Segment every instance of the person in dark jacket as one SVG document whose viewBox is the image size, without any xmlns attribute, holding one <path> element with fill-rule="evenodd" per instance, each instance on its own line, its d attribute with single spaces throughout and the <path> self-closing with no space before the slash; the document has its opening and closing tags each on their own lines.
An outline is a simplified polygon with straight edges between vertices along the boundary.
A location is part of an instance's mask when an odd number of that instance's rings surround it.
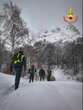
<svg viewBox="0 0 83 110">
<path fill-rule="evenodd" d="M 52 73 L 51 69 L 48 69 L 47 72 L 47 81 L 51 81 L 51 77 Z"/>
<path fill-rule="evenodd" d="M 39 71 L 40 81 L 43 80 L 45 80 L 45 71 L 42 67 Z"/>
<path fill-rule="evenodd" d="M 30 74 L 29 78 L 29 82 L 33 81 L 32 82 L 34 81 L 34 77 L 36 70 L 34 66 L 35 65 L 31 65 L 31 68 L 29 68 L 29 74 Z"/>
<path fill-rule="evenodd" d="M 20 52 L 15 53 L 13 57 L 12 58 L 12 62 L 14 69 L 16 73 L 15 80 L 15 90 L 18 89 L 20 81 L 21 73 L 22 73 L 22 69 L 24 66 L 24 71 L 26 71 L 26 59 L 22 50 L 18 51 Z"/>
</svg>

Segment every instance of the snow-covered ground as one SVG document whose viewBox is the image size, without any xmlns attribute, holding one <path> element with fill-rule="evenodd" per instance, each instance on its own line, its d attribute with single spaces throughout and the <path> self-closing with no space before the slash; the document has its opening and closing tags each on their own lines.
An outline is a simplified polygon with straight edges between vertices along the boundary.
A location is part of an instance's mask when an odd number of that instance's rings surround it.
<svg viewBox="0 0 83 110">
<path fill-rule="evenodd" d="M 56 81 L 50 82 L 45 81 L 43 82 L 36 81 L 33 83 L 28 83 L 28 80 L 26 79 L 21 79 L 20 85 L 19 89 L 15 91 L 14 88 L 13 83 L 14 85 L 14 76 L 11 76 L 0 73 L 0 110 L 82 110 L 82 83 L 81 83 L 74 81 L 67 81 L 67 79 L 62 72 L 62 70 L 57 69 L 55 70 L 56 74 Z M 63 79 L 65 80 L 60 80 Z"/>
<path fill-rule="evenodd" d="M 65 76 L 64 73 L 63 69 L 57 68 L 56 66 L 55 70 L 54 68 L 52 72 L 53 75 L 56 79 L 56 81 L 75 81 L 71 79 L 73 78 L 67 74 Z"/>
</svg>

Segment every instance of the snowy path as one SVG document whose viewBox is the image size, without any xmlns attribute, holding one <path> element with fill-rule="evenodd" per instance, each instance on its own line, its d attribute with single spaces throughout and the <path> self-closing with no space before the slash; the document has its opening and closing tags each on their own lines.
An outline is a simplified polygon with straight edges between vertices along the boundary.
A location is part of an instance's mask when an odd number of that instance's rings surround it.
<svg viewBox="0 0 83 110">
<path fill-rule="evenodd" d="M 20 86 L 18 90 L 14 91 L 13 88 L 11 88 L 14 82 L 14 77 L 6 75 L 4 75 L 0 74 L 0 110 L 82 110 L 82 84 L 77 82 L 67 81 L 62 81 L 46 82 L 37 82 L 31 83 L 29 84 L 27 80 L 21 80 Z"/>
<path fill-rule="evenodd" d="M 63 83 L 65 82 L 59 82 L 57 81 L 56 83 L 52 82 L 48 83 L 49 82 L 41 82 L 30 84 L 27 83 L 25 87 L 19 89 L 10 96 L 6 109 L 7 110 L 82 110 L 82 90 L 81 86 L 83 86 L 79 83 L 74 82 L 76 83 L 69 82 Z"/>
<path fill-rule="evenodd" d="M 3 109 L 4 105 L 5 103 L 6 105 L 6 100 L 9 94 L 10 95 L 11 94 L 13 90 L 13 85 L 12 87 L 13 83 L 13 79 L 15 78 L 8 75 L 5 75 L 0 73 L 0 107 L 2 107 Z M 0 108 L 0 110 L 1 110 L 1 109 Z"/>
</svg>

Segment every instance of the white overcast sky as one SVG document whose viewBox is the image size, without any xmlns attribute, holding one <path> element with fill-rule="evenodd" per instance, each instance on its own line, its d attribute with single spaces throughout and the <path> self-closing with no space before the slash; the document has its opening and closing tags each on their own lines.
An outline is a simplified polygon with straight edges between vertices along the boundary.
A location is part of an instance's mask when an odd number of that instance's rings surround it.
<svg viewBox="0 0 83 110">
<path fill-rule="evenodd" d="M 58 26 L 58 27 L 62 27 L 66 25 L 67 23 L 64 22 L 63 16 L 67 15 L 66 14 L 67 9 L 71 7 L 72 8 L 74 9 L 75 13 L 75 15 L 79 16 L 79 17 L 78 21 L 73 25 L 76 25 L 78 29 L 82 32 L 82 0 L 12 0 L 13 2 L 17 4 L 22 11 L 21 15 L 24 20 L 27 24 L 28 25 L 35 31 L 46 30 L 54 29 L 55 28 Z M 0 0 L 0 7 L 2 7 L 2 4 L 8 1 L 9 0 Z"/>
</svg>

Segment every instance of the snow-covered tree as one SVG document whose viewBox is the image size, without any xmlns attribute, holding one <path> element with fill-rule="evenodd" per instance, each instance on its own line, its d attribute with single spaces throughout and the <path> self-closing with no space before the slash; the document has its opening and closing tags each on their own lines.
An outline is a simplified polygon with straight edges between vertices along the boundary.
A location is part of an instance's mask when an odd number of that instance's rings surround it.
<svg viewBox="0 0 83 110">
<path fill-rule="evenodd" d="M 2 33 L 3 40 L 5 41 L 5 44 L 11 48 L 12 53 L 14 53 L 15 48 L 19 46 L 22 46 L 28 43 L 29 41 L 29 32 L 27 27 L 26 26 L 26 25 L 20 16 L 21 12 L 19 8 L 14 4 L 10 1 L 9 3 L 4 4 L 3 9 L 3 18 L 4 18 L 3 20 L 1 19 L 2 27 L 3 28 Z M 2 18 L 2 16 L 0 16 L 0 18 Z"/>
</svg>

